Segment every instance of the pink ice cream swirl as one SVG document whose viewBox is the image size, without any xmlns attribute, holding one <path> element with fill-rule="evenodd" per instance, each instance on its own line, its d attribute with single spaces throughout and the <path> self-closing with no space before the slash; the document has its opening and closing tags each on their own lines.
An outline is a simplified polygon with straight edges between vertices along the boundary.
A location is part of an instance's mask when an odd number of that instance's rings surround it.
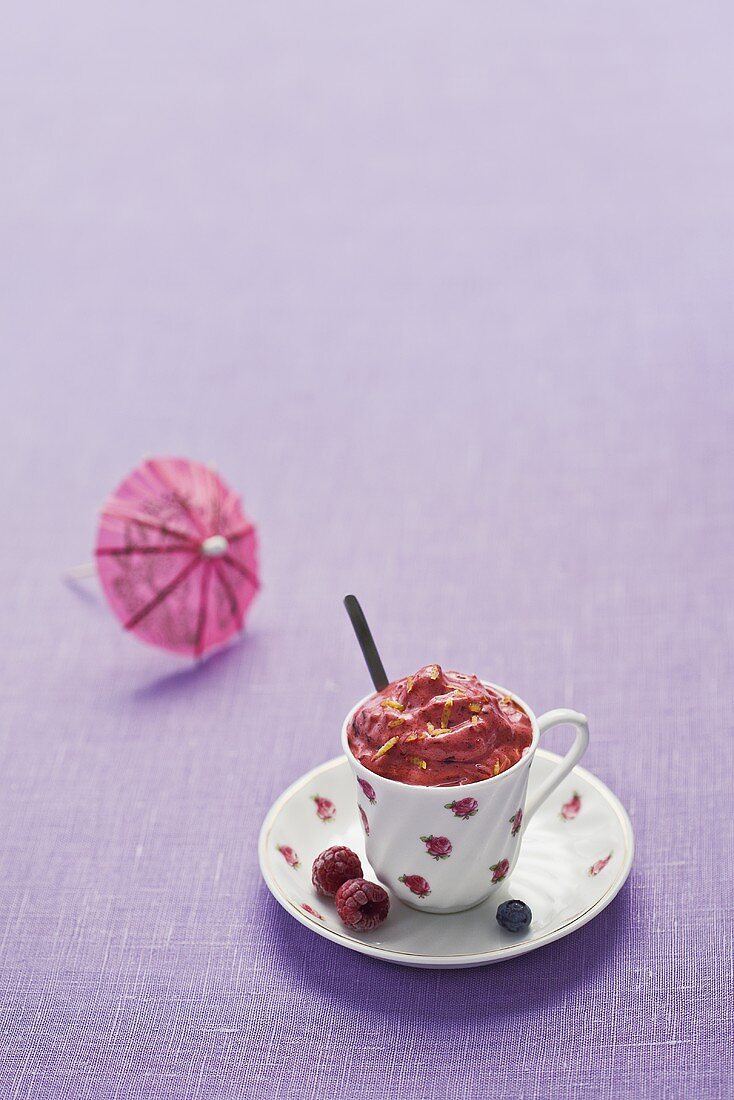
<svg viewBox="0 0 734 1100">
<path fill-rule="evenodd" d="M 414 785 L 435 786 L 462 785 L 493 777 L 516 763 L 532 741 L 532 726 L 528 716 L 509 696 L 502 696 L 479 681 L 477 677 L 443 670 L 437 665 L 427 665 L 414 675 L 396 681 L 371 697 L 354 715 L 348 735 L 351 752 L 364 766 L 378 775 Z"/>
</svg>

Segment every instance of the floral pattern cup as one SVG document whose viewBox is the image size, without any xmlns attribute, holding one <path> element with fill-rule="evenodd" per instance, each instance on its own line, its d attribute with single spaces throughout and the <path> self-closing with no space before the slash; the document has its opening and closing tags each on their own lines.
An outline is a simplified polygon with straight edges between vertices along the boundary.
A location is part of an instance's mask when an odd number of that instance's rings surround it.
<svg viewBox="0 0 734 1100">
<path fill-rule="evenodd" d="M 524 834 L 535 812 L 581 759 L 589 740 L 587 719 L 580 713 L 566 709 L 551 710 L 538 718 L 522 700 L 506 689 L 486 683 L 502 695 L 509 695 L 530 716 L 533 732 L 532 743 L 518 762 L 504 772 L 479 782 L 450 787 L 426 787 L 407 784 L 372 773 L 351 754 L 347 734 L 354 714 L 367 700 L 361 700 L 346 717 L 342 729 L 342 746 L 356 780 L 355 791 L 365 834 L 367 858 L 380 880 L 403 902 L 425 912 L 443 913 L 460 912 L 481 903 L 509 878 L 516 863 Z M 568 724 L 576 728 L 576 737 L 570 750 L 530 798 L 526 797 L 529 774 L 540 739 L 551 727 Z M 364 824 L 369 809 L 369 826 Z"/>
</svg>

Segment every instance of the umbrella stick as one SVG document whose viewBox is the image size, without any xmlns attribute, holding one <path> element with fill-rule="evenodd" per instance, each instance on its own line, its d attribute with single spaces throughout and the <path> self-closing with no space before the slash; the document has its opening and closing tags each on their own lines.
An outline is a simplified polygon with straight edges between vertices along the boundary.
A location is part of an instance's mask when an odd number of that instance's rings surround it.
<svg viewBox="0 0 734 1100">
<path fill-rule="evenodd" d="M 64 579 L 74 581 L 88 579 L 96 575 L 97 571 L 96 563 L 88 562 L 67 569 L 63 574 Z"/>
<path fill-rule="evenodd" d="M 350 594 L 345 597 L 343 601 L 373 682 L 375 689 L 379 691 L 386 687 L 389 681 L 387 676 L 367 621 L 357 598 Z"/>
</svg>

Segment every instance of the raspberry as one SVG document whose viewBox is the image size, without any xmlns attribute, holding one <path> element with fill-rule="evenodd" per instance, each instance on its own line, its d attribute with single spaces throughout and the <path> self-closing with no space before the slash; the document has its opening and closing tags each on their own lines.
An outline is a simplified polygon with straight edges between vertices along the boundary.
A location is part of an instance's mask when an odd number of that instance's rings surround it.
<svg viewBox="0 0 734 1100">
<path fill-rule="evenodd" d="M 389 896 L 382 886 L 361 878 L 357 878 L 346 882 L 338 888 L 335 898 L 337 912 L 344 924 L 357 931 L 369 931 L 383 922 L 388 914 L 390 903 Z"/>
<path fill-rule="evenodd" d="M 341 885 L 349 880 L 361 878 L 363 872 L 359 857 L 351 850 L 344 846 L 333 846 L 322 852 L 314 860 L 312 872 L 312 881 L 318 893 L 325 897 L 333 897 Z"/>
</svg>

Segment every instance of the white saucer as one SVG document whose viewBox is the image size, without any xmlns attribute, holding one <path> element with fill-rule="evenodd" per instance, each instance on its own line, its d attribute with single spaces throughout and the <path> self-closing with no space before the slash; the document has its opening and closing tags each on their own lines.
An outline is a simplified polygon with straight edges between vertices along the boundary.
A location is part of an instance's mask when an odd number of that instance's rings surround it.
<svg viewBox="0 0 734 1100">
<path fill-rule="evenodd" d="M 312 931 L 347 948 L 394 963 L 418 967 L 459 968 L 497 962 L 530 951 L 568 935 L 594 918 L 613 900 L 629 875 L 635 843 L 628 815 L 615 795 L 585 768 L 576 768 L 538 811 L 527 832 L 515 871 L 490 899 L 470 911 L 448 915 L 423 914 L 392 897 L 390 913 L 385 923 L 370 933 L 353 933 L 339 921 L 332 901 L 319 897 L 311 883 L 311 864 L 318 853 L 333 844 L 345 844 L 359 854 L 366 878 L 377 879 L 366 860 L 353 776 L 343 755 L 318 767 L 292 784 L 274 803 L 263 822 L 259 840 L 259 862 L 269 890 L 286 911 Z M 495 921 L 497 905 L 510 898 L 520 898 L 532 908 L 533 922 L 527 932 L 516 936 L 505 931 Z M 541 781 L 560 757 L 545 750 L 537 750 L 530 777 L 530 789 Z"/>
</svg>

